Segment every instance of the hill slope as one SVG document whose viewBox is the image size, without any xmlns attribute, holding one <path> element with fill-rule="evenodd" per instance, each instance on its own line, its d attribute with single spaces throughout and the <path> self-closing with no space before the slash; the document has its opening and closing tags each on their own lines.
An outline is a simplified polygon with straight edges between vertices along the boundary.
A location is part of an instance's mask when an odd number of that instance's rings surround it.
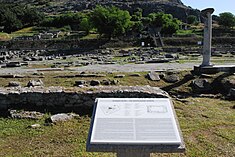
<svg viewBox="0 0 235 157">
<path fill-rule="evenodd" d="M 40 10 L 48 14 L 57 14 L 62 12 L 73 11 L 80 11 L 94 8 L 97 5 L 109 5 L 107 6 L 113 5 L 118 7 L 129 11 L 132 12 L 138 8 L 142 8 L 143 10 L 143 14 L 146 15 L 152 12 L 163 12 L 172 14 L 175 17 L 184 21 L 186 21 L 187 16 L 190 15 L 194 15 L 198 17 L 200 16 L 200 14 L 199 10 L 196 10 L 186 6 L 180 1 L 182 0 L 150 0 L 146 1 L 138 0 L 112 0 L 114 1 L 106 0 L 50 0 L 52 1 L 46 0 L 0 0 L 0 2 L 15 4 L 30 5 L 34 7 L 36 7 Z"/>
</svg>

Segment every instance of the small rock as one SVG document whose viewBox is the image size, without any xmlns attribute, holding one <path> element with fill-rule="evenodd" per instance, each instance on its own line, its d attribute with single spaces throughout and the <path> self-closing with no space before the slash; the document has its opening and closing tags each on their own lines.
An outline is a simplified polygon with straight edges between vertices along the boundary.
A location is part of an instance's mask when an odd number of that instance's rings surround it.
<svg viewBox="0 0 235 157">
<path fill-rule="evenodd" d="M 24 78 L 26 76 L 16 74 L 14 77 L 17 78 Z"/>
<path fill-rule="evenodd" d="M 31 61 L 31 58 L 26 56 L 27 57 L 23 57 L 23 61 Z"/>
<path fill-rule="evenodd" d="M 41 119 L 44 115 L 44 114 L 39 112 L 33 111 L 22 111 L 14 110 L 10 110 L 9 112 L 11 117 L 17 119 L 32 119 L 36 120 L 37 119 Z"/>
<path fill-rule="evenodd" d="M 104 80 L 100 83 L 103 85 L 110 85 L 112 83 L 108 80 Z"/>
<path fill-rule="evenodd" d="M 34 128 L 32 129 L 40 128 L 42 126 L 39 124 L 32 124 L 34 125 L 30 125 L 29 128 Z"/>
<path fill-rule="evenodd" d="M 27 87 L 32 87 L 39 86 L 43 86 L 43 83 L 41 79 L 40 79 L 36 81 L 34 80 L 30 80 L 27 85 Z"/>
<path fill-rule="evenodd" d="M 75 86 L 79 86 L 87 84 L 86 83 L 86 81 L 84 80 L 77 80 L 79 81 L 75 81 Z"/>
<path fill-rule="evenodd" d="M 20 67 L 21 66 L 20 62 L 10 62 L 6 64 L 6 67 Z"/>
<path fill-rule="evenodd" d="M 125 77 L 125 75 L 119 74 L 113 77 L 116 78 L 121 78 Z"/>
<path fill-rule="evenodd" d="M 210 117 L 204 114 L 201 114 L 201 116 L 205 118 L 209 118 Z"/>
<path fill-rule="evenodd" d="M 167 70 L 166 73 L 168 75 L 178 74 L 178 72 L 176 71 L 171 70 Z"/>
<path fill-rule="evenodd" d="M 224 91 L 228 93 L 231 91 L 231 88 L 235 89 L 235 77 L 233 74 L 232 76 L 226 77 L 221 80 L 222 89 L 226 90 Z M 220 86 L 220 84 L 216 85 L 219 86 Z"/>
<path fill-rule="evenodd" d="M 20 83 L 16 81 L 10 81 L 8 85 L 8 87 L 19 87 L 20 85 Z"/>
<path fill-rule="evenodd" d="M 195 79 L 197 80 L 193 80 L 192 83 L 192 87 L 195 92 L 202 93 L 207 92 L 212 90 L 212 88 L 210 84 L 207 79 Z"/>
<path fill-rule="evenodd" d="M 228 97 L 232 100 L 235 100 L 235 88 L 231 88 L 228 95 L 230 96 Z"/>
<path fill-rule="evenodd" d="M 92 86 L 96 86 L 100 85 L 100 81 L 98 80 L 91 80 L 90 85 Z"/>
<path fill-rule="evenodd" d="M 179 76 L 175 75 L 177 74 L 172 74 L 170 75 L 166 75 L 164 78 L 165 81 L 169 83 L 174 83 L 179 81 L 180 80 Z"/>
<path fill-rule="evenodd" d="M 159 75 L 160 79 L 162 79 L 166 76 L 165 75 L 164 73 L 160 73 Z"/>
<path fill-rule="evenodd" d="M 80 115 L 73 113 L 68 113 L 68 115 L 74 117 L 72 118 L 79 119 L 80 117 Z"/>
<path fill-rule="evenodd" d="M 187 103 L 190 102 L 186 99 L 176 98 L 176 100 L 181 102 L 183 103 Z"/>
<path fill-rule="evenodd" d="M 205 74 L 201 74 L 200 78 L 213 78 L 211 75 Z"/>
<path fill-rule="evenodd" d="M 64 122 L 72 119 L 73 117 L 74 116 L 63 113 L 58 114 L 54 115 L 49 118 L 49 121 L 52 123 Z"/>
<path fill-rule="evenodd" d="M 140 77 L 141 75 L 137 73 L 132 73 L 134 74 L 130 74 L 129 76 L 136 77 Z"/>
<path fill-rule="evenodd" d="M 38 76 L 44 75 L 44 73 L 42 72 L 36 72 L 32 74 Z"/>
<path fill-rule="evenodd" d="M 160 81 L 160 79 L 159 75 L 155 72 L 151 72 L 147 74 L 147 78 L 150 80 L 155 81 Z"/>
<path fill-rule="evenodd" d="M 174 58 L 174 56 L 172 54 L 168 53 L 164 55 L 166 56 L 164 57 L 169 58 Z"/>
<path fill-rule="evenodd" d="M 119 82 L 119 80 L 112 80 L 111 83 L 111 85 L 117 85 Z"/>
</svg>

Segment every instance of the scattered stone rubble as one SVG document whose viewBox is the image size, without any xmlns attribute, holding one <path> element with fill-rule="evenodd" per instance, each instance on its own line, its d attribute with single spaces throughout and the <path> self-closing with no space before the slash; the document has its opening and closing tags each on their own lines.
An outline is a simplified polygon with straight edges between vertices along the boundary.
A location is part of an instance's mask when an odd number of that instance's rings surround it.
<svg viewBox="0 0 235 157">
<path fill-rule="evenodd" d="M 10 81 L 8 85 L 8 87 L 19 87 L 20 86 L 20 82 L 14 81 Z"/>
<path fill-rule="evenodd" d="M 44 85 L 41 79 L 38 80 L 34 81 L 36 80 L 31 80 L 27 83 L 27 87 L 32 87 L 39 86 L 43 86 Z"/>
<path fill-rule="evenodd" d="M 30 111 L 16 110 L 9 110 L 9 111 L 11 118 L 20 119 L 31 119 L 35 120 L 43 118 L 44 114 L 39 112 L 34 111 Z"/>
</svg>

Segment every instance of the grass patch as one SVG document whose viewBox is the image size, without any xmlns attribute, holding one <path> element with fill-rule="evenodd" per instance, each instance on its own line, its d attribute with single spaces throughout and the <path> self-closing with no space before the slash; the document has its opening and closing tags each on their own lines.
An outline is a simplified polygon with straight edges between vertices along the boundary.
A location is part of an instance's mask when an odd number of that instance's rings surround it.
<svg viewBox="0 0 235 157">
<path fill-rule="evenodd" d="M 81 40 L 96 39 L 97 39 L 99 35 L 100 34 L 89 34 L 83 37 L 81 37 Z"/>
<path fill-rule="evenodd" d="M 177 30 L 176 35 L 180 35 L 184 36 L 185 35 L 189 35 L 194 34 L 193 31 L 194 30 Z"/>
<path fill-rule="evenodd" d="M 0 156 L 58 156 L 98 157 L 114 157 L 115 155 L 111 153 L 89 153 L 85 151 L 87 137 L 90 123 L 90 117 L 86 116 L 82 116 L 80 119 L 76 119 L 63 123 L 51 126 L 43 126 L 44 120 L 34 121 L 36 120 L 18 120 L 7 118 L 0 118 Z M 183 134 L 187 149 L 185 154 L 152 154 L 151 157 L 163 156 L 174 157 L 178 156 L 189 157 L 196 157 L 221 156 L 219 157 L 235 156 L 234 146 L 235 144 L 235 117 L 234 110 L 230 108 L 234 105 L 234 101 L 226 101 L 217 99 L 201 98 L 190 98 L 187 99 L 188 102 L 184 103 L 178 101 L 174 101 L 174 105 Z M 42 127 L 37 129 L 30 129 L 26 127 L 30 125 L 37 123 L 42 124 Z"/>
<path fill-rule="evenodd" d="M 90 123 L 90 117 L 83 117 L 78 120 L 73 120 L 65 123 L 61 123 L 57 125 L 51 126 L 43 126 L 37 129 L 31 129 L 26 127 L 39 121 L 26 120 L 0 119 L 0 129 L 1 127 L 0 136 L 1 140 L 0 147 L 0 156 L 61 156 L 77 156 L 81 157 L 90 156 L 102 156 L 97 153 L 86 153 L 85 148 L 86 144 L 86 140 Z M 111 156 L 109 155 L 103 155 L 106 156 Z"/>
<path fill-rule="evenodd" d="M 0 32 L 0 41 L 6 41 L 11 39 L 10 35 L 7 33 Z"/>
<path fill-rule="evenodd" d="M 138 72 L 139 75 L 140 73 L 140 77 L 134 77 L 129 75 L 134 73 L 121 72 L 123 73 L 111 73 L 113 74 L 107 73 L 99 73 L 107 75 L 104 77 L 71 77 L 63 78 L 57 76 L 73 76 L 81 73 L 76 72 L 64 72 L 58 71 L 60 72 L 44 72 L 44 78 L 39 78 L 44 82 L 44 86 L 48 87 L 53 86 L 74 87 L 75 81 L 79 80 L 83 80 L 87 81 L 96 80 L 102 81 L 103 80 L 117 80 L 119 81 L 119 85 L 128 86 L 139 86 L 148 85 L 158 87 L 163 87 L 168 85 L 170 84 L 163 81 L 164 80 L 158 81 L 151 81 L 144 77 L 147 75 L 147 72 Z M 33 79 L 37 80 L 38 78 L 39 77 L 31 74 L 27 74 L 25 78 L 0 78 L 0 87 L 4 87 L 7 86 L 10 81 L 16 81 L 20 82 L 22 86 L 26 86 L 26 85 L 28 81 Z M 119 74 L 123 74 L 126 76 L 123 78 L 115 78 L 116 74 L 117 76 Z M 183 77 L 184 73 L 183 73 L 181 77 Z M 32 66 L 36 66 L 38 65 L 34 65 Z"/>
<path fill-rule="evenodd" d="M 32 36 L 37 33 L 38 33 L 38 31 L 34 31 L 36 30 L 32 27 L 26 27 L 28 28 L 24 28 L 15 32 L 13 32 L 9 35 L 13 38 L 21 36 Z"/>
</svg>

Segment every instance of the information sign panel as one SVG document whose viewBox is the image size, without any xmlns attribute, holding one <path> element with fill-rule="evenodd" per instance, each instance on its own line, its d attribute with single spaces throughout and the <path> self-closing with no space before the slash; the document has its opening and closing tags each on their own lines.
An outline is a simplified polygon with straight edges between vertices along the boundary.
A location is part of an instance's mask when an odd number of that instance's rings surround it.
<svg viewBox="0 0 235 157">
<path fill-rule="evenodd" d="M 176 145 L 178 146 L 182 144 L 182 141 L 179 130 L 177 126 L 176 119 L 172 106 L 171 100 L 167 98 L 97 98 L 96 101 L 95 111 L 94 111 L 92 128 L 91 131 L 90 144 L 107 144 L 148 145 Z"/>
</svg>

